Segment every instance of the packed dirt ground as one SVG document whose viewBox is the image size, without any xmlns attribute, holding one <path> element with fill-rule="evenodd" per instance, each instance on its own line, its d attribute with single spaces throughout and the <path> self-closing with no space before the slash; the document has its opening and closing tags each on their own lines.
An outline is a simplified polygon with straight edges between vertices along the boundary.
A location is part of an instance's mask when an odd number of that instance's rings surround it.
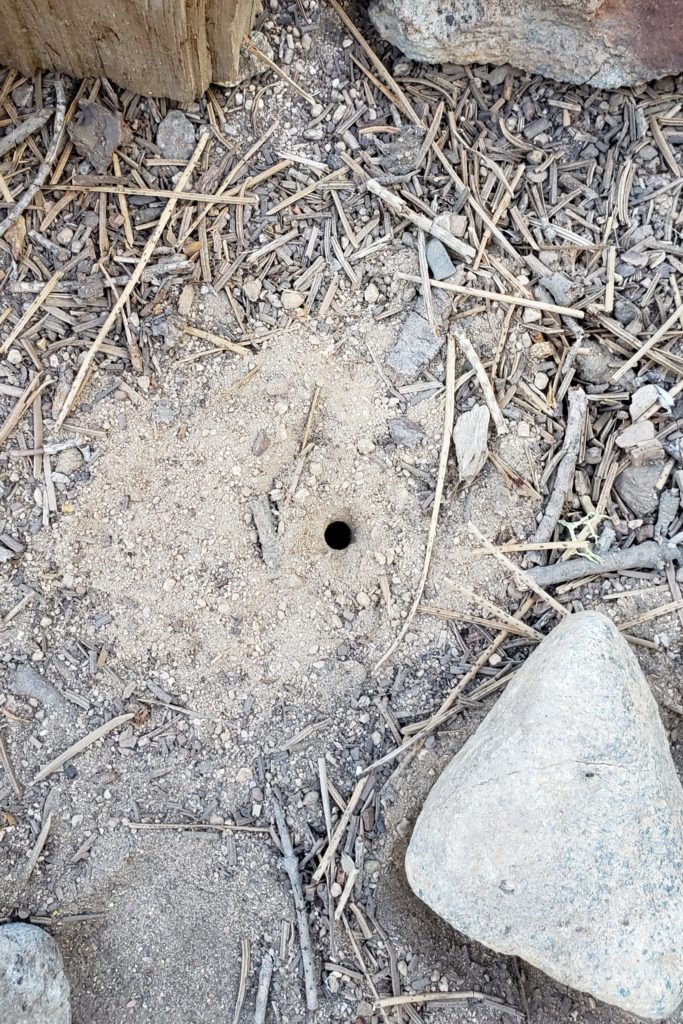
<svg viewBox="0 0 683 1024">
<path fill-rule="evenodd" d="M 283 807 L 297 854 L 311 930 L 322 1021 L 395 1021 L 617 1024 L 627 1018 L 455 933 L 423 906 L 404 881 L 403 857 L 416 813 L 440 770 L 480 723 L 531 642 L 479 598 L 512 615 L 526 598 L 513 571 L 483 552 L 470 523 L 497 545 L 530 540 L 545 507 L 564 433 L 567 377 L 589 393 L 589 421 L 578 464 L 584 486 L 570 494 L 554 539 L 592 541 L 609 523 L 621 548 L 681 529 L 680 506 L 663 528 L 658 504 L 638 515 L 612 484 L 632 455 L 620 442 L 633 393 L 650 383 L 659 389 L 653 419 L 662 438 L 659 492 L 677 489 L 677 383 L 683 372 L 675 331 L 615 383 L 610 376 L 681 303 L 677 156 L 683 83 L 678 79 L 606 94 L 504 69 L 418 66 L 382 46 L 357 10 L 352 14 L 425 127 L 418 132 L 347 25 L 325 4 L 271 2 L 257 24 L 287 78 L 266 70 L 182 108 L 196 132 L 207 125 L 211 138 L 190 188 L 205 197 L 229 178 L 235 205 L 181 201 L 127 309 L 98 351 L 92 374 L 72 405 L 69 395 L 76 373 L 188 160 L 165 155 L 154 141 L 170 104 L 133 96 L 106 83 L 64 81 L 72 121 L 77 94 L 121 114 L 127 131 L 113 173 L 96 174 L 66 135 L 51 181 L 19 227 L 0 243 L 0 423 L 38 377 L 22 416 L 0 437 L 0 684 L 4 771 L 0 776 L 0 914 L 48 925 L 64 951 L 76 1024 L 210 1024 L 253 1017 L 259 970 L 266 955 L 275 961 L 267 1020 L 284 1023 L 307 1020 L 295 910 L 274 824 L 274 801 Z M 490 457 L 473 483 L 462 483 L 451 450 L 429 575 L 420 607 L 395 653 L 376 669 L 410 613 L 424 562 L 444 428 L 445 347 L 410 381 L 397 378 L 385 361 L 418 297 L 420 266 L 416 228 L 373 196 L 343 156 L 366 163 L 393 193 L 410 192 L 417 212 L 460 216 L 465 241 L 481 252 L 475 268 L 457 265 L 458 286 L 553 302 L 520 252 L 575 282 L 568 305 L 586 314 L 585 335 L 572 318 L 467 294 L 451 295 L 443 332 L 463 331 L 493 379 L 509 433 L 489 436 Z M 658 701 L 681 770 L 680 572 L 674 567 L 595 576 L 552 592 L 567 608 L 596 608 L 625 625 Z M 55 75 L 31 80 L 0 70 L 2 125 L 54 101 Z M 9 191 L 32 177 L 51 137 L 49 124 L 0 163 Z M 484 657 L 445 723 L 397 757 L 387 757 L 433 714 L 503 630 L 503 643 Z M 354 799 L 333 869 L 316 884 L 311 878 L 347 802 Z M 483 398 L 467 360 L 458 356 L 456 418 Z M 35 775 L 72 744 L 115 719 L 131 715 L 43 779 Z M 539 599 L 524 621 L 544 634 L 556 622 L 554 610 Z M 325 530 L 338 521 L 350 527 L 347 547 L 330 548 Z M 64 272 L 18 333 L 14 327 L 60 268 Z M 431 153 L 434 139 L 464 188 Z M 488 229 L 470 199 L 495 218 Z M 29 860 L 48 821 L 37 864 Z M 381 999 L 414 996 L 397 1009 Z"/>
</svg>

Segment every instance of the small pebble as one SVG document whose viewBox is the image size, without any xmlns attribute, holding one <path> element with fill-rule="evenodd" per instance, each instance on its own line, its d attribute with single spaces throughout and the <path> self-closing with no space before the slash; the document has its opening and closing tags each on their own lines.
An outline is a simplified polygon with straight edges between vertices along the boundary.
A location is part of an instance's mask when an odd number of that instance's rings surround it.
<svg viewBox="0 0 683 1024">
<path fill-rule="evenodd" d="M 438 239 L 434 238 L 430 238 L 427 243 L 426 250 L 428 262 L 433 278 L 440 281 L 448 278 L 455 274 L 456 269 L 451 260 L 447 250 L 443 243 Z"/>
</svg>

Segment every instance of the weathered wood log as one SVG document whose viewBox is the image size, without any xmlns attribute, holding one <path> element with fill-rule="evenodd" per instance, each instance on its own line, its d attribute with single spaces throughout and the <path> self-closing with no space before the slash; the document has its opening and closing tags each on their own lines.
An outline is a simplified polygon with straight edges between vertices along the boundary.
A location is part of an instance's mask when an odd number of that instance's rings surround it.
<svg viewBox="0 0 683 1024">
<path fill-rule="evenodd" d="M 0 0 L 0 62 L 30 74 L 40 68 L 58 70 L 77 77 L 103 76 L 138 93 L 184 101 L 198 97 L 212 81 L 231 80 L 237 73 L 240 47 L 244 34 L 249 31 L 255 11 L 255 0 L 59 0 Z"/>
</svg>

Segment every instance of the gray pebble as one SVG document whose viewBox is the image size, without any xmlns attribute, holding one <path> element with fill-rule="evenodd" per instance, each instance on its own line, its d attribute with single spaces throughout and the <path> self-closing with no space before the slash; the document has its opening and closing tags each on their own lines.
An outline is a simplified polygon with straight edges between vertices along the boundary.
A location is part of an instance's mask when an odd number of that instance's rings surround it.
<svg viewBox="0 0 683 1024">
<path fill-rule="evenodd" d="M 447 250 L 443 243 L 438 238 L 430 238 L 427 242 L 426 248 L 427 258 L 431 273 L 433 278 L 440 281 L 450 277 L 457 271 L 451 260 Z"/>
</svg>

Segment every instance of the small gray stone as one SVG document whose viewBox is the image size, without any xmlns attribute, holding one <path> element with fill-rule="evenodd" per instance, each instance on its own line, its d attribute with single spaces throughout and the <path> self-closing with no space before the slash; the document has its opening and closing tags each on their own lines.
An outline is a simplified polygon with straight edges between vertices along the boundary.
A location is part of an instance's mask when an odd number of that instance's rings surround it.
<svg viewBox="0 0 683 1024">
<path fill-rule="evenodd" d="M 614 316 L 616 320 L 624 326 L 626 326 L 639 316 L 639 309 L 631 300 L 622 297 L 616 299 L 614 309 Z"/>
<path fill-rule="evenodd" d="M 305 300 L 305 295 L 299 291 L 293 290 L 284 290 L 281 295 L 281 299 L 283 308 L 288 311 L 292 311 L 302 306 Z"/>
<path fill-rule="evenodd" d="M 439 281 L 444 280 L 450 277 L 454 274 L 456 269 L 451 260 L 447 250 L 443 243 L 438 238 L 431 238 L 427 241 L 426 248 L 427 259 L 431 272 L 433 278 Z"/>
<path fill-rule="evenodd" d="M 66 449 L 58 454 L 55 460 L 54 468 L 56 472 L 69 476 L 77 472 L 83 464 L 83 457 L 80 451 L 74 447 Z"/>
<path fill-rule="evenodd" d="M 609 350 L 598 342 L 587 339 L 582 339 L 576 360 L 580 379 L 586 383 L 601 384 L 607 382 L 614 373 L 613 358 Z"/>
<path fill-rule="evenodd" d="M 64 700 L 59 690 L 42 677 L 35 667 L 24 663 L 16 668 L 14 678 L 11 685 L 12 692 L 17 696 L 37 700 L 42 704 L 51 707 L 59 706 Z"/>
<path fill-rule="evenodd" d="M 161 122 L 158 127 L 156 141 L 164 157 L 173 160 L 187 160 L 192 156 L 196 143 L 196 137 L 195 128 L 183 112 L 178 110 L 171 110 Z"/>
<path fill-rule="evenodd" d="M 683 999 L 683 795 L 656 705 L 633 652 L 610 620 L 596 612 L 568 616 L 538 647 L 514 677 L 475 735 L 464 745 L 434 786 L 418 819 L 405 860 L 409 882 L 417 894 L 456 929 L 504 954 L 522 957 L 557 980 L 644 1018 L 661 1019 L 676 1011 Z"/>
<path fill-rule="evenodd" d="M 582 294 L 583 289 L 564 274 L 560 272 L 556 272 L 542 279 L 541 283 L 546 290 L 550 292 L 555 302 L 560 305 L 568 306 L 572 306 Z"/>
<path fill-rule="evenodd" d="M 254 302 L 258 301 L 262 290 L 262 282 L 258 277 L 250 276 L 245 279 L 242 286 L 243 291 L 249 301 Z"/>
<path fill-rule="evenodd" d="M 422 370 L 426 367 L 442 348 L 443 338 L 435 335 L 427 319 L 424 301 L 421 297 L 415 307 L 408 316 L 396 341 L 389 350 L 385 358 L 386 364 L 398 384 L 406 384 L 415 381 Z M 450 305 L 451 297 L 446 292 L 434 290 L 433 299 L 434 312 L 437 323 L 442 323 Z"/>
<path fill-rule="evenodd" d="M 615 488 L 620 497 L 629 508 L 639 517 L 645 516 L 653 512 L 658 506 L 659 496 L 656 485 L 666 464 L 660 460 L 641 466 L 631 466 L 622 471 L 615 481 Z"/>
<path fill-rule="evenodd" d="M 75 118 L 69 124 L 67 130 L 70 138 L 78 153 L 87 159 L 97 173 L 104 173 L 110 164 L 114 150 L 121 146 L 129 136 L 121 114 L 111 112 L 101 104 L 96 102 L 81 101 L 79 110 Z"/>
<path fill-rule="evenodd" d="M 424 432 L 416 423 L 404 418 L 394 418 L 389 420 L 387 424 L 392 441 L 398 445 L 411 448 L 419 445 L 424 437 Z"/>
<path fill-rule="evenodd" d="M 12 923 L 0 927 L 0 1021 L 4 1024 L 71 1024 L 70 987 L 57 943 L 48 933 L 35 926 L 22 923 Z"/>
</svg>

